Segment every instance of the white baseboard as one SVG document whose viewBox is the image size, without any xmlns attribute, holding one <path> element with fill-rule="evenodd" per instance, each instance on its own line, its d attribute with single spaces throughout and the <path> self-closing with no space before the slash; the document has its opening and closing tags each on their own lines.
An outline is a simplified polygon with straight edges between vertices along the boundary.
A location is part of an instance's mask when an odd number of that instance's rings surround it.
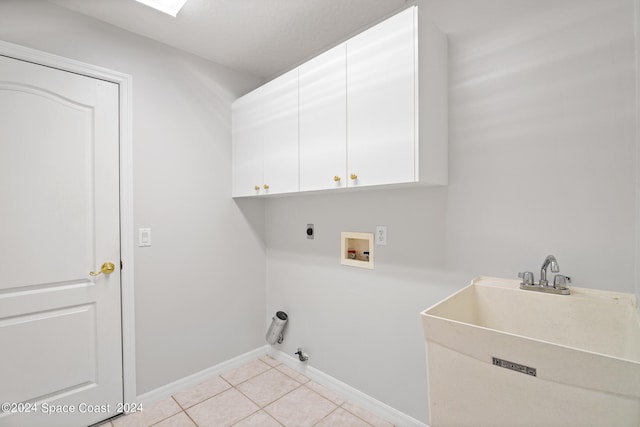
<svg viewBox="0 0 640 427">
<path fill-rule="evenodd" d="M 428 425 L 356 389 L 317 369 L 300 362 L 297 358 L 268 346 L 268 355 L 297 371 L 314 381 L 340 394 L 354 403 L 374 413 L 380 417 L 387 420 L 397 426 L 406 427 L 429 427 Z"/>
<path fill-rule="evenodd" d="M 221 374 L 230 370 L 234 369 L 268 354 L 269 345 L 265 345 L 216 365 L 193 374 L 145 393 L 137 396 L 137 400 L 144 405 L 148 405 L 172 395 L 183 389 L 196 385 Z"/>
</svg>

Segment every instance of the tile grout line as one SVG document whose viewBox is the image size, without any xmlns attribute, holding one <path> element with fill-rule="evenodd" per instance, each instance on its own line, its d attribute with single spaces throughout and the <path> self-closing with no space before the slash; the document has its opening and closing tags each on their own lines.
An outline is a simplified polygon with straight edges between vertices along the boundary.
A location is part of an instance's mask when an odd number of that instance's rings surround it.
<svg viewBox="0 0 640 427">
<path fill-rule="evenodd" d="M 315 423 L 314 426 L 318 425 L 320 423 L 336 411 L 340 408 L 340 406 L 336 406 L 336 408 L 335 408 L 322 418 Z"/>
<path fill-rule="evenodd" d="M 249 414 L 235 423 L 231 425 L 231 427 L 235 426 L 241 422 L 254 415 L 261 411 L 262 411 L 275 421 L 280 425 L 282 426 L 282 423 L 281 423 L 275 418 L 270 414 L 268 412 L 264 411 L 264 408 L 259 406 L 257 403 L 252 400 L 247 396 L 243 394 L 246 397 L 258 406 L 259 409 Z"/>
<path fill-rule="evenodd" d="M 275 368 L 257 358 L 255 361 L 259 361 L 269 368 L 264 371 L 260 372 L 242 381 L 235 385 L 233 384 L 228 380 L 222 376 L 223 374 L 219 375 L 219 377 L 226 381 L 230 386 L 234 388 L 238 385 L 240 385 L 272 369 L 274 369 Z M 249 362 L 252 363 L 254 362 Z"/>
<path fill-rule="evenodd" d="M 263 411 L 269 417 L 275 421 L 282 426 L 282 423 L 266 411 L 264 411 L 264 408 L 274 402 L 280 399 L 282 396 L 275 400 L 271 401 L 264 405 L 262 405 L 258 402 L 255 401 L 241 390 L 237 387 L 249 381 L 274 369 L 275 367 L 263 361 L 259 357 L 259 360 L 270 368 L 249 378 L 244 381 L 239 383 L 236 385 L 232 385 L 227 380 L 223 378 L 229 385 L 239 393 L 245 397 L 257 406 L 258 410 L 255 411 L 242 418 L 242 419 L 232 425 L 233 426 L 252 416 L 261 411 Z M 296 389 L 300 387 L 300 383 Z"/>
<path fill-rule="evenodd" d="M 345 399 L 343 403 L 339 404 L 336 403 L 327 397 L 316 391 L 306 386 L 312 380 L 301 373 L 297 373 L 308 380 L 301 384 L 297 379 L 276 367 L 281 366 L 287 366 L 282 363 L 272 366 L 263 361 L 261 362 L 269 366 L 269 369 L 254 376 L 236 385 L 231 386 L 261 409 L 250 414 L 242 420 L 244 420 L 260 410 L 264 410 L 269 416 L 281 424 L 279 420 L 269 413 L 265 408 L 283 398 L 298 389 L 303 387 L 317 395 L 323 399 L 337 406 L 314 425 L 316 425 L 335 411 L 340 408 L 368 425 L 373 426 L 372 424 L 342 406 L 348 401 L 340 394 L 340 398 Z M 256 402 L 236 387 L 273 369 L 276 370 L 299 384 L 298 386 L 274 400 L 262 406 L 257 402 Z"/>
<path fill-rule="evenodd" d="M 275 366 L 268 365 L 266 362 L 262 362 L 266 364 L 271 367 L 265 371 L 258 374 L 236 385 L 230 386 L 235 389 L 244 396 L 257 405 L 260 409 L 264 409 L 265 407 L 270 405 L 280 399 L 308 383 L 310 380 L 309 378 L 307 382 L 302 383 L 291 376 L 280 370 L 276 367 L 282 365 L 282 362 Z M 281 396 L 272 401 L 271 401 L 264 405 L 261 405 L 250 397 L 244 393 L 237 387 L 249 381 L 274 369 L 281 374 L 285 376 L 298 384 L 295 388 L 287 392 Z M 299 374 L 303 376 L 305 375 Z"/>
<path fill-rule="evenodd" d="M 311 391 L 328 401 L 337 406 L 331 413 L 335 412 L 339 408 L 343 409 L 343 410 L 369 425 L 373 426 L 374 425 L 367 421 L 365 419 L 349 410 L 343 407 L 347 402 L 354 404 L 354 403 L 349 401 L 345 397 L 334 391 L 340 398 L 344 400 L 341 404 L 338 404 L 329 398 L 323 395 L 317 391 L 307 387 L 307 384 L 312 381 L 310 380 L 302 384 L 306 388 Z M 389 422 L 385 419 L 381 419 L 387 423 Z M 288 376 L 285 372 L 279 371 L 284 374 Z M 305 376 L 302 373 L 301 375 Z M 327 416 L 329 415 L 331 414 L 327 414 Z M 325 416 L 323 419 L 327 417 Z"/>
<path fill-rule="evenodd" d="M 171 395 L 172 399 L 176 402 L 181 409 L 186 412 L 187 407 L 184 406 L 179 402 L 177 400 L 174 396 L 175 395 Z M 194 406 L 193 404 L 192 406 Z"/>
<path fill-rule="evenodd" d="M 259 409 L 263 409 L 263 407 L 273 403 L 273 401 L 268 403 L 263 406 L 258 402 L 254 401 L 251 397 L 246 394 L 241 390 L 238 388 L 234 386 L 233 388 L 238 392 L 248 399 L 257 406 L 258 406 Z M 238 385 L 245 384 L 243 383 L 242 383 Z M 265 373 L 267 372 L 269 371 L 265 371 Z"/>
<path fill-rule="evenodd" d="M 217 376 L 223 380 L 223 381 L 229 385 L 229 387 L 235 387 L 232 384 L 223 377 L 221 376 L 223 375 L 219 375 Z"/>
<path fill-rule="evenodd" d="M 183 406 L 177 401 L 173 395 L 171 396 L 176 402 L 182 410 L 186 413 L 187 410 L 192 408 L 214 398 L 231 389 L 235 389 L 244 395 L 244 394 L 226 379 L 221 375 L 216 376 L 224 381 L 229 387 L 228 387 L 221 391 L 208 397 L 189 406 Z M 239 385 L 261 374 L 258 374 L 238 384 Z M 261 373 L 263 373 L 268 371 L 268 370 Z"/>
<path fill-rule="evenodd" d="M 338 409 L 342 409 L 353 416 L 371 426 L 373 425 L 361 417 L 354 413 L 343 407 L 349 401 L 343 396 L 336 393 L 340 398 L 345 400 L 340 404 L 338 404 L 332 400 L 318 392 L 306 386 L 307 382 L 301 385 L 309 390 L 335 405 L 337 407 L 324 417 L 322 419 L 327 417 Z M 319 420 L 318 423 L 322 421 L 323 420 Z"/>
<path fill-rule="evenodd" d="M 316 423 L 313 425 L 316 425 L 333 413 L 339 409 L 341 409 L 352 415 L 358 419 L 364 422 L 364 423 L 373 427 L 373 425 L 359 416 L 350 411 L 343 407 L 344 404 L 348 402 L 343 396 L 339 395 L 341 398 L 345 399 L 343 403 L 338 404 L 327 397 L 316 391 L 308 387 L 306 387 L 306 383 L 301 385 L 307 389 L 333 404 L 337 407 L 333 409 L 333 410 Z"/>
<path fill-rule="evenodd" d="M 196 421 L 188 414 L 186 410 L 183 411 L 187 417 L 191 420 L 196 427 L 198 427 L 198 425 Z"/>
<path fill-rule="evenodd" d="M 178 406 L 180 409 L 181 410 L 177 412 L 166 417 L 151 424 L 148 424 L 149 427 L 151 427 L 160 423 L 180 413 L 180 412 L 184 412 L 183 408 L 182 407 L 175 399 L 172 394 L 171 398 Z"/>
<path fill-rule="evenodd" d="M 304 384 L 302 384 L 298 383 L 298 386 L 291 390 L 287 392 L 281 396 L 263 407 L 262 409 L 264 409 L 274 403 L 304 386 Z"/>
<path fill-rule="evenodd" d="M 263 406 L 261 405 L 243 392 L 237 387 L 253 379 L 274 369 L 275 367 L 270 365 L 259 358 L 255 359 L 260 361 L 268 367 L 268 369 L 253 376 L 235 385 L 231 384 L 228 380 L 221 375 L 220 376 L 230 387 L 239 393 L 257 406 L 258 408 L 257 410 L 252 412 L 235 423 L 232 426 L 236 425 L 246 419 L 263 410 L 268 405 L 276 401 L 275 400 Z M 274 418 L 268 413 L 264 411 L 267 415 L 275 420 L 278 424 L 282 425 L 278 420 Z M 214 395 L 208 399 L 215 397 Z M 230 389 L 226 389 L 226 391 Z"/>
<path fill-rule="evenodd" d="M 224 379 L 230 386 L 234 388 L 250 380 L 255 378 L 260 375 L 264 374 L 270 370 L 274 369 L 274 367 L 272 367 L 265 363 L 268 367 L 268 369 L 250 377 L 242 381 L 235 385 L 233 384 L 229 381 L 224 378 L 223 378 L 221 374 L 220 377 Z"/>
<path fill-rule="evenodd" d="M 190 409 L 211 399 L 227 391 L 231 388 L 233 388 L 234 387 L 230 385 L 229 387 L 215 394 L 208 397 L 189 406 L 184 406 L 179 403 L 172 394 L 172 396 L 171 396 L 181 409 L 185 412 L 189 409 Z"/>
<path fill-rule="evenodd" d="M 182 408 L 182 411 L 195 426 L 198 427 L 198 425 L 194 419 L 190 416 L 186 410 L 187 409 L 182 407 L 182 406 L 172 394 L 173 401 L 174 400 L 178 405 L 178 406 Z M 196 405 L 192 405 L 191 407 L 195 406 Z M 218 394 L 220 394 L 219 392 Z"/>
<path fill-rule="evenodd" d="M 299 385 L 293 389 L 281 396 L 277 399 L 267 405 L 266 404 L 264 408 L 262 408 L 268 415 L 274 419 L 280 424 L 283 424 L 277 418 L 268 411 L 266 410 L 267 406 L 269 406 L 274 403 L 297 390 L 304 386 L 304 384 L 299 384 Z"/>
<path fill-rule="evenodd" d="M 328 401 L 336 406 L 336 409 L 342 406 L 340 405 L 339 405 L 334 402 L 330 399 L 326 397 L 314 390 L 306 386 L 306 383 L 301 385 L 303 385 L 303 386 L 312 392 L 316 394 L 322 398 Z"/>
<path fill-rule="evenodd" d="M 342 409 L 353 416 L 371 426 L 373 426 L 374 425 L 370 423 L 358 415 L 353 413 L 353 412 L 348 410 L 348 409 L 343 407 L 344 404 L 348 402 L 346 401 L 338 407 L 340 407 Z M 382 419 L 387 422 L 389 421 Z"/>
<path fill-rule="evenodd" d="M 274 367 L 272 368 L 275 369 L 276 369 L 283 374 L 297 382 L 303 385 L 304 385 L 312 380 L 310 379 L 303 374 L 301 373 L 297 373 L 300 375 L 308 379 L 307 380 L 307 381 L 303 383 L 301 383 L 290 375 L 283 371 L 279 369 L 277 369 L 277 366 L 281 366 L 283 365 L 281 362 L 281 364 Z M 290 369 L 292 369 L 291 367 Z"/>
</svg>

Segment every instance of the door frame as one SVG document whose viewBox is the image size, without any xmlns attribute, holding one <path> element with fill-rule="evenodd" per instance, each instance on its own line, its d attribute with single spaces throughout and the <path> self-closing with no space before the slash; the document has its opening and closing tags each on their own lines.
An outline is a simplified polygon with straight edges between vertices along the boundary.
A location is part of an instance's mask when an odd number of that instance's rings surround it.
<svg viewBox="0 0 640 427">
<path fill-rule="evenodd" d="M 120 207 L 120 254 L 123 265 L 121 273 L 122 346 L 123 392 L 124 402 L 131 403 L 139 401 L 136 388 L 135 341 L 134 273 L 134 256 L 133 188 L 132 113 L 132 76 L 49 53 L 0 40 L 0 55 L 98 79 L 118 84 L 119 88 L 119 154 L 120 180 L 119 185 Z"/>
</svg>

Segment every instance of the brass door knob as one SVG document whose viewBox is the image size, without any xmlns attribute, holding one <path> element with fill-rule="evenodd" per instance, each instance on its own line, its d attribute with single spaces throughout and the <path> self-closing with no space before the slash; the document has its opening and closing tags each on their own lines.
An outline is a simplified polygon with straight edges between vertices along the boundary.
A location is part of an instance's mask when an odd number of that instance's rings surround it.
<svg viewBox="0 0 640 427">
<path fill-rule="evenodd" d="M 105 262 L 101 267 L 100 271 L 98 272 L 92 272 L 88 273 L 92 276 L 97 276 L 101 274 L 105 274 L 108 275 L 112 273 L 115 269 L 115 267 L 114 263 L 110 262 Z"/>
<path fill-rule="evenodd" d="M 334 176 L 333 180 L 336 182 L 340 182 L 341 180 L 342 179 L 338 176 Z"/>
<path fill-rule="evenodd" d="M 269 185 L 265 184 L 263 186 L 264 190 L 268 190 L 270 188 Z"/>
<path fill-rule="evenodd" d="M 259 191 L 260 189 L 261 188 L 257 185 L 253 187 L 255 188 L 254 189 L 255 191 Z"/>
<path fill-rule="evenodd" d="M 351 180 L 355 180 L 359 177 L 357 175 L 352 173 L 350 176 Z"/>
</svg>

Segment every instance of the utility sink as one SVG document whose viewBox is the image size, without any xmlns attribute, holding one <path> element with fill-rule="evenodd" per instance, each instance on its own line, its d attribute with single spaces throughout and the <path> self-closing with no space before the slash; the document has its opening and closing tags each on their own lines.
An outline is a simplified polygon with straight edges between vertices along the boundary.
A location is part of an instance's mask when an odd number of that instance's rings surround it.
<svg viewBox="0 0 640 427">
<path fill-rule="evenodd" d="M 426 343 L 429 393 L 430 426 L 640 426 L 640 324 L 635 296 L 627 294 L 572 287 L 570 295 L 559 295 L 520 290 L 518 280 L 480 277 L 473 280 L 470 285 L 421 313 Z"/>
</svg>

